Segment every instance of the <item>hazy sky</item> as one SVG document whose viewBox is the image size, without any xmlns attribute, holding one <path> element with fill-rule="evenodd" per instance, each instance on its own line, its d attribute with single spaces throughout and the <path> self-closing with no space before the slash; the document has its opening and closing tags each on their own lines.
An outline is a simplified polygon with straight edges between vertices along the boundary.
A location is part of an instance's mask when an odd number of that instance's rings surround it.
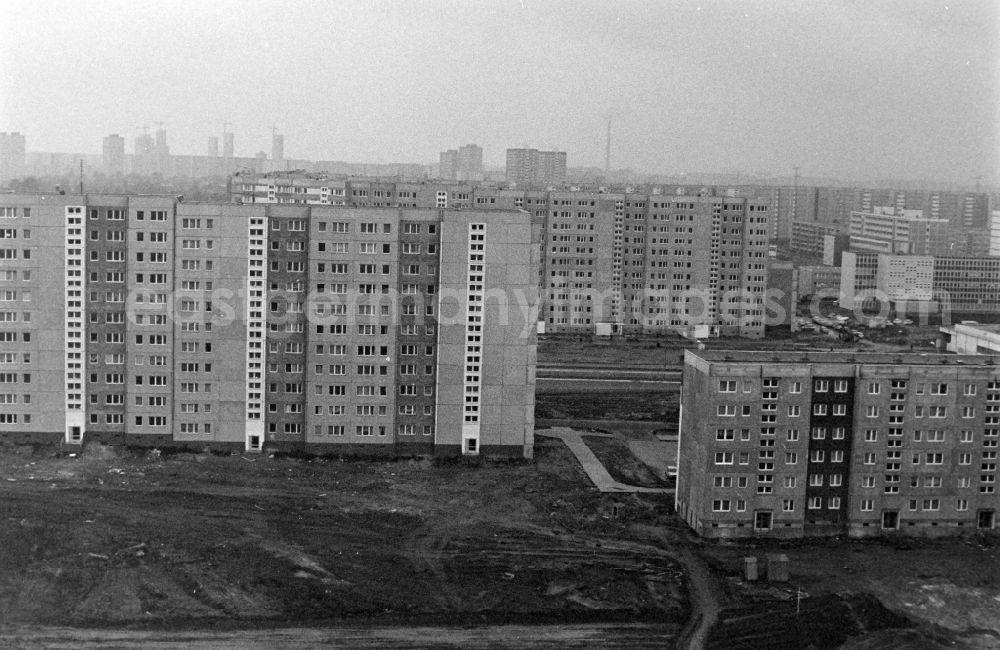
<svg viewBox="0 0 1000 650">
<path fill-rule="evenodd" d="M 1000 13 L 997 0 L 949 1 L 793 0 L 612 2 L 499 1 L 295 2 L 244 0 L 237 2 L 54 2 L 2 0 L 0 8 L 0 130 L 25 132 L 29 151 L 99 152 L 101 137 L 114 131 L 126 136 L 128 152 L 143 125 L 163 120 L 172 152 L 204 154 L 207 136 L 221 133 L 223 120 L 232 122 L 238 156 L 267 150 L 272 122 L 285 134 L 285 157 L 381 162 L 435 162 L 439 151 L 472 141 L 484 147 L 487 164 L 501 166 L 507 146 L 566 149 L 570 166 L 604 165 L 605 116 L 614 114 L 613 166 L 650 171 L 761 171 L 787 174 L 797 164 L 805 175 L 926 178 L 972 183 L 976 175 L 997 184 L 1000 141 Z"/>
</svg>

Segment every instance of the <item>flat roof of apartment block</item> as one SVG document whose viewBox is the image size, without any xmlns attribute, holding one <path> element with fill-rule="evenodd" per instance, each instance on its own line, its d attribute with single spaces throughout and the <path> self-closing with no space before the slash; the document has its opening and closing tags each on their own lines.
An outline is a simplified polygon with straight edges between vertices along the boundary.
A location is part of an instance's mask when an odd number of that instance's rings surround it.
<svg viewBox="0 0 1000 650">
<path fill-rule="evenodd" d="M 710 363 L 746 363 L 750 364 L 793 363 L 821 364 L 825 363 L 848 364 L 907 365 L 948 366 L 1000 366 L 1000 356 L 921 353 L 849 352 L 845 351 L 823 352 L 723 350 L 687 350 L 686 353 Z"/>
</svg>

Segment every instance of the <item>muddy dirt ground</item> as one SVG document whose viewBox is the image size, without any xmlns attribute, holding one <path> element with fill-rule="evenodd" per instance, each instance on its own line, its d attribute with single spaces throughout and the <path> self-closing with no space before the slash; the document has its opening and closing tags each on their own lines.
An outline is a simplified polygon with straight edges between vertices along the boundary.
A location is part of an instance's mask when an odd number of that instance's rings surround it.
<svg viewBox="0 0 1000 650">
<path fill-rule="evenodd" d="M 647 390 L 620 392 L 600 391 L 555 393 L 551 392 L 539 392 L 536 396 L 535 419 L 555 420 L 564 419 L 595 419 L 626 420 L 636 422 L 654 422 L 661 423 L 665 426 L 676 424 L 678 416 L 679 395 L 677 391 L 653 390 Z"/>
<path fill-rule="evenodd" d="M 538 442 L 534 463 L 437 464 L 430 461 L 385 462 L 200 455 L 150 457 L 95 447 L 74 458 L 4 448 L 0 456 L 0 622 L 7 626 L 122 626 L 175 629 L 255 625 L 436 625 L 449 626 L 605 622 L 656 623 L 650 637 L 668 643 L 688 616 L 682 572 L 657 546 L 629 532 L 629 523 L 665 524 L 668 509 L 654 500 L 632 499 L 615 521 L 609 515 L 611 500 L 592 489 L 570 453 L 558 441 Z"/>
<path fill-rule="evenodd" d="M 784 611 L 792 622 L 796 599 L 801 593 L 805 601 L 849 592 L 870 594 L 894 616 L 906 616 L 914 629 L 898 636 L 874 635 L 869 646 L 859 642 L 848 647 L 895 648 L 1000 648 L 1000 537 L 971 534 L 967 537 L 932 539 L 899 538 L 852 540 L 842 538 L 704 545 L 698 550 L 719 579 L 725 593 L 724 605 L 732 610 L 736 619 L 742 618 L 743 629 L 735 637 L 727 638 L 722 628 L 715 630 L 717 639 L 724 641 L 719 647 L 743 647 L 735 640 L 755 627 L 755 619 L 767 621 L 773 637 L 775 617 Z M 766 554 L 785 553 L 789 560 L 789 581 L 785 583 L 756 582 L 751 584 L 743 580 L 743 557 L 755 556 L 763 572 Z M 887 612 L 875 612 L 868 623 L 884 620 Z"/>
</svg>

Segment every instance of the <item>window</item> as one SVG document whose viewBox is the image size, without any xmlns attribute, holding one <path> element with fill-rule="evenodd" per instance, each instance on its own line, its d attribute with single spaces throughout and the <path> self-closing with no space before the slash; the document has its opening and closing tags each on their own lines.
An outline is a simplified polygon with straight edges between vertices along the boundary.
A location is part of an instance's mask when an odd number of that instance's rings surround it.
<svg viewBox="0 0 1000 650">
<path fill-rule="evenodd" d="M 876 442 L 878 439 L 878 429 L 865 429 L 865 442 Z"/>
<path fill-rule="evenodd" d="M 729 512 L 731 508 L 730 500 L 726 499 L 722 499 L 718 500 L 713 500 L 712 507 L 712 512 Z"/>
<path fill-rule="evenodd" d="M 721 441 L 730 441 L 734 440 L 735 436 L 735 429 L 717 429 L 716 436 L 716 440 Z"/>
<path fill-rule="evenodd" d="M 717 415 L 721 417 L 732 417 L 736 416 L 737 410 L 736 405 L 724 404 L 719 404 L 717 410 Z"/>
<path fill-rule="evenodd" d="M 808 508 L 812 510 L 821 509 L 822 507 L 822 497 L 810 497 L 808 501 Z"/>
<path fill-rule="evenodd" d="M 789 464 L 791 465 L 797 463 L 797 452 L 785 452 L 785 464 Z"/>
<path fill-rule="evenodd" d="M 834 392 L 839 393 L 846 393 L 848 389 L 848 380 L 834 380 Z"/>
<path fill-rule="evenodd" d="M 788 429 L 786 433 L 786 440 L 790 442 L 799 441 L 799 429 Z"/>
<path fill-rule="evenodd" d="M 735 393 L 737 390 L 737 382 L 733 380 L 723 380 L 719 382 L 719 393 Z"/>
<path fill-rule="evenodd" d="M 845 416 L 847 412 L 847 404 L 833 404 L 833 416 Z"/>
<path fill-rule="evenodd" d="M 869 382 L 868 387 L 868 394 L 872 395 L 876 395 L 880 394 L 880 382 Z"/>
<path fill-rule="evenodd" d="M 866 408 L 866 417 L 871 418 L 877 418 L 879 415 L 879 409 L 878 405 L 868 405 Z"/>
<path fill-rule="evenodd" d="M 825 380 L 814 380 L 814 392 L 828 392 L 829 388 L 829 381 Z"/>
<path fill-rule="evenodd" d="M 790 383 L 789 389 L 789 393 L 794 394 L 801 394 L 801 382 L 797 381 L 794 381 Z"/>
<path fill-rule="evenodd" d="M 788 405 L 788 417 L 800 417 L 800 405 Z"/>
<path fill-rule="evenodd" d="M 813 405 L 813 415 L 819 416 L 823 416 L 827 415 L 828 409 L 828 405 L 826 404 L 818 403 Z"/>
<path fill-rule="evenodd" d="M 733 465 L 733 452 L 717 452 L 715 455 L 715 464 L 720 465 Z"/>
</svg>

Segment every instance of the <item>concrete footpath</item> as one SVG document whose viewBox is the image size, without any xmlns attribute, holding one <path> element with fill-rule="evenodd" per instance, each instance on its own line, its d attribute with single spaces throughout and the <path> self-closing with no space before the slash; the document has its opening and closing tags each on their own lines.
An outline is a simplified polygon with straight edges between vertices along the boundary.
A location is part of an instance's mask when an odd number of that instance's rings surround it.
<svg viewBox="0 0 1000 650">
<path fill-rule="evenodd" d="M 604 493 L 657 493 L 672 494 L 675 490 L 671 488 L 653 488 L 629 485 L 616 481 L 582 439 L 582 435 L 606 437 L 616 437 L 610 434 L 583 432 L 564 427 L 553 427 L 555 428 L 534 431 L 536 435 L 560 439 L 573 453 L 590 479 L 599 490 Z"/>
</svg>

